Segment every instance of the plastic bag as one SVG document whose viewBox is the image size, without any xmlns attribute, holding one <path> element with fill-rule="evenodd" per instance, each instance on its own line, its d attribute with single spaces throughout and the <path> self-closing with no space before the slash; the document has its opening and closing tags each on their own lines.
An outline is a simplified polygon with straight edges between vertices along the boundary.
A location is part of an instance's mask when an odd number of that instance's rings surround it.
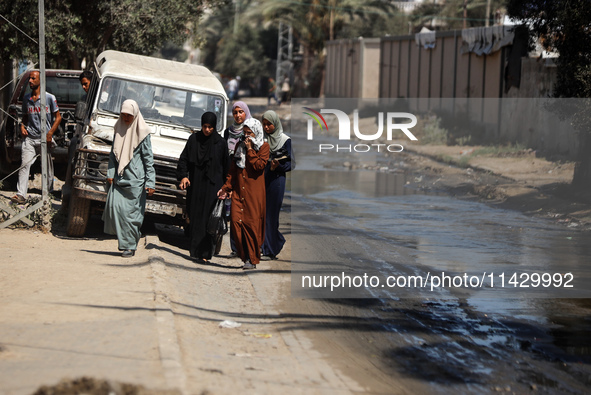
<svg viewBox="0 0 591 395">
<path fill-rule="evenodd" d="M 218 199 L 210 216 L 207 225 L 207 232 L 212 236 L 216 237 L 224 228 L 227 230 L 223 216 L 224 200 Z"/>
</svg>

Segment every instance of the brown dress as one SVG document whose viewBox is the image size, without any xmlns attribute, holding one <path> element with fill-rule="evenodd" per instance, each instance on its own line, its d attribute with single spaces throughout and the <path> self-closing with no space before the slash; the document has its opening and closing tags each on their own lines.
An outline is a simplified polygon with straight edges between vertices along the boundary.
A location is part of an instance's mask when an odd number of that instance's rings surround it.
<svg viewBox="0 0 591 395">
<path fill-rule="evenodd" d="M 231 226 L 238 254 L 244 263 L 248 258 L 252 264 L 258 264 L 260 260 L 260 249 L 264 241 L 265 213 L 266 192 L 265 187 L 264 170 L 269 158 L 270 150 L 268 143 L 264 143 L 258 151 L 251 149 L 247 150 L 246 154 L 245 169 L 239 168 L 234 161 L 230 168 L 226 182 L 222 188 L 227 193 L 233 190 L 231 212 Z"/>
</svg>

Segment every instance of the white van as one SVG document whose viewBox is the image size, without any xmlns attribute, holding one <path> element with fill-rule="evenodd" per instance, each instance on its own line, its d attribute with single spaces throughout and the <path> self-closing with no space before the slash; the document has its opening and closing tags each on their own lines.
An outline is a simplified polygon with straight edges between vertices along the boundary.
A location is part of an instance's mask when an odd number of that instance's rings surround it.
<svg viewBox="0 0 591 395">
<path fill-rule="evenodd" d="M 157 222 L 182 224 L 185 207 L 185 191 L 177 190 L 176 170 L 178 159 L 191 133 L 200 129 L 201 115 L 208 111 L 215 112 L 218 120 L 216 128 L 220 134 L 225 130 L 228 99 L 220 81 L 206 67 L 109 50 L 99 55 L 94 66 L 94 75 L 86 102 L 78 104 L 76 114 L 79 124 L 69 152 L 69 167 L 63 193 L 63 204 L 68 207 L 67 235 L 72 236 L 84 236 L 91 208 L 102 210 L 106 197 L 106 177 L 109 156 L 114 134 L 113 127 L 119 116 L 121 105 L 125 99 L 132 99 L 136 101 L 145 120 L 152 129 L 151 141 L 156 173 L 156 193 L 147 200 L 146 217 L 158 216 Z"/>
</svg>

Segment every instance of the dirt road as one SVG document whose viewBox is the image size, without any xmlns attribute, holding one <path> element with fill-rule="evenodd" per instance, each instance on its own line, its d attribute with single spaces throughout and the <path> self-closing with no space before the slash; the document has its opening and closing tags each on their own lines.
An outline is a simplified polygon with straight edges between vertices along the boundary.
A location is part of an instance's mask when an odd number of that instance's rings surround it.
<svg viewBox="0 0 591 395">
<path fill-rule="evenodd" d="M 292 319 L 282 316 L 278 307 L 289 295 L 289 248 L 283 251 L 280 260 L 261 264 L 256 271 L 244 272 L 238 259 L 214 258 L 210 265 L 198 265 L 188 259 L 177 230 L 161 229 L 165 243 L 154 234 L 143 238 L 136 257 L 125 260 L 118 255 L 116 240 L 102 235 L 99 229 L 90 230 L 90 236 L 83 240 L 64 237 L 59 229 L 48 235 L 34 230 L 4 229 L 0 231 L 1 268 L 0 323 L 0 392 L 6 394 L 29 394 L 42 385 L 52 385 L 65 378 L 90 377 L 140 385 L 151 390 L 178 390 L 184 393 L 204 393 L 227 394 L 245 391 L 249 393 L 350 393 L 363 390 L 362 386 L 330 366 L 303 331 L 283 329 Z"/>
<path fill-rule="evenodd" d="M 488 363 L 498 365 L 499 382 L 474 385 L 478 372 L 454 371 L 455 366 L 442 366 L 429 354 L 439 352 L 439 357 L 454 355 L 453 344 L 465 344 L 466 321 L 476 322 L 474 316 L 462 306 L 417 302 L 337 301 L 302 300 L 290 297 L 291 243 L 276 262 L 263 262 L 257 270 L 244 273 L 238 260 L 226 259 L 227 247 L 208 265 L 198 265 L 188 259 L 178 230 L 162 228 L 143 237 L 138 255 L 126 261 L 116 251 L 117 240 L 103 235 L 99 226 L 91 230 L 85 240 L 66 238 L 58 223 L 50 235 L 33 230 L 11 229 L 0 230 L 0 393 L 7 394 L 30 394 L 42 385 L 55 385 L 59 380 L 84 376 L 144 386 L 144 392 L 225 393 L 394 393 L 453 392 L 535 390 L 543 386 L 532 378 L 550 365 L 536 362 L 534 354 L 522 359 L 520 347 L 531 347 L 523 342 L 505 365 L 476 347 L 469 350 Z M 412 188 L 444 190 L 463 198 L 479 199 L 498 207 L 514 209 L 571 227 L 588 228 L 590 205 L 559 192 L 570 179 L 572 169 L 566 166 L 547 168 L 548 162 L 535 160 L 527 153 L 510 160 L 492 157 L 474 157 L 468 168 L 455 167 L 433 160 L 444 148 L 415 148 L 421 155 L 406 154 L 391 165 L 415 175 Z M 390 334 L 375 328 L 382 328 L 385 321 L 375 318 L 374 310 L 386 315 L 405 333 L 440 324 L 443 316 L 448 327 L 441 332 L 455 341 L 444 344 L 438 334 L 431 331 L 421 354 L 403 344 L 404 338 L 385 344 Z M 555 371 L 568 370 L 564 377 L 558 372 L 555 381 L 577 393 L 585 380 L 570 382 L 567 374 L 586 375 L 586 365 L 556 363 Z M 291 236 L 288 198 L 282 224 L 287 238 Z M 463 156 L 464 147 L 452 147 L 444 155 Z M 523 376 L 514 373 L 520 370 L 534 369 L 531 374 Z M 544 335 L 539 328 L 530 328 L 532 336 Z M 478 324 L 488 325 L 487 317 L 478 317 Z M 444 376 L 448 381 L 442 385 L 433 379 Z M 588 307 L 582 305 L 579 314 L 588 314 Z M 556 383 L 546 383 L 549 393 Z M 322 246 L 334 250 L 339 246 Z"/>
</svg>

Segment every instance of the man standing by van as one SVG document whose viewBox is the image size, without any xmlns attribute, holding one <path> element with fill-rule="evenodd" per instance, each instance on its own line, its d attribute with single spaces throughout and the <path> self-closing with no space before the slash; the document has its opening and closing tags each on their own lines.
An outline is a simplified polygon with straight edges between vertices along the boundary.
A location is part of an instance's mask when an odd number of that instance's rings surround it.
<svg viewBox="0 0 591 395">
<path fill-rule="evenodd" d="M 23 121 L 20 125 L 20 129 L 23 140 L 21 152 L 21 168 L 18 173 L 17 194 L 10 199 L 15 203 L 22 204 L 26 202 L 30 169 L 37 154 L 41 155 L 41 104 L 40 75 L 39 71 L 32 71 L 29 78 L 30 94 L 25 95 L 22 106 Z M 53 191 L 53 164 L 51 156 L 52 136 L 59 126 L 62 118 L 60 114 L 55 96 L 49 93 L 45 92 L 46 98 L 46 124 L 48 149 L 47 152 L 48 176 L 48 191 Z"/>
</svg>

